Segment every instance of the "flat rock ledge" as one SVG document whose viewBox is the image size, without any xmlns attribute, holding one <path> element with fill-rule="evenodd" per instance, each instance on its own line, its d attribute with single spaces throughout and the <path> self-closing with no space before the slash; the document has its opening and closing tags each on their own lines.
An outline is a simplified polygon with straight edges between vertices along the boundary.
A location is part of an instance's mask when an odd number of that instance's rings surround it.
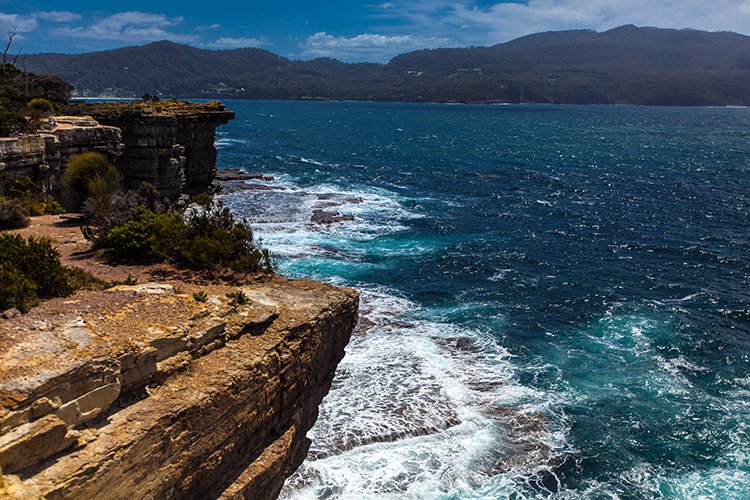
<svg viewBox="0 0 750 500">
<path fill-rule="evenodd" d="M 231 306 L 225 294 L 238 288 L 214 285 L 201 288 L 209 295 L 203 303 L 174 284 L 155 283 L 119 287 L 101 292 L 82 292 L 70 297 L 48 301 L 25 315 L 0 321 L 0 498 L 276 498 L 286 478 L 302 463 L 310 445 L 306 434 L 316 420 L 320 402 L 327 392 L 357 320 L 358 293 L 312 281 L 273 277 L 261 282 L 240 287 L 251 300 L 247 305 Z"/>
</svg>

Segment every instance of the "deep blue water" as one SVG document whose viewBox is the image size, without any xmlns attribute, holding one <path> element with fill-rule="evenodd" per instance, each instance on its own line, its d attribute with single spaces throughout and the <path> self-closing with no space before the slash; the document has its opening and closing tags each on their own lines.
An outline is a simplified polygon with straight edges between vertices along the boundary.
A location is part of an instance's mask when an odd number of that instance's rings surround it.
<svg viewBox="0 0 750 500">
<path fill-rule="evenodd" d="M 238 117 L 218 132 L 219 168 L 242 168 L 275 176 L 268 188 L 226 195 L 226 204 L 249 220 L 279 260 L 282 273 L 357 287 L 363 292 L 361 320 L 315 428 L 310 456 L 282 493 L 287 498 L 514 498 L 545 496 L 568 498 L 750 498 L 750 109 L 701 109 L 610 107 L 428 105 L 235 101 L 228 104 Z M 316 207 L 355 216 L 355 221 L 324 227 L 308 221 Z"/>
</svg>

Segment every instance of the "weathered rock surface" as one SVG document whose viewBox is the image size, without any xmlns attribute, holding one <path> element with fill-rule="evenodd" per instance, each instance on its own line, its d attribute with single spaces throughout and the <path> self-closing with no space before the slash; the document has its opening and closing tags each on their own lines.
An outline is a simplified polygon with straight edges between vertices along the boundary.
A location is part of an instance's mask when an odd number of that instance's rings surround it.
<svg viewBox="0 0 750 500">
<path fill-rule="evenodd" d="M 256 172 L 252 173 L 245 172 L 244 170 L 232 169 L 223 169 L 216 172 L 216 181 L 222 181 L 226 182 L 231 181 L 243 181 L 252 180 L 273 181 L 275 177 L 265 174 Z"/>
<path fill-rule="evenodd" d="M 315 209 L 311 217 L 311 222 L 321 224 L 327 225 L 336 223 L 340 222 L 353 221 L 355 220 L 353 216 L 345 216 L 341 215 L 339 211 L 331 211 L 319 209 Z"/>
<path fill-rule="evenodd" d="M 60 178 L 72 156 L 78 153 L 92 151 L 101 152 L 117 165 L 129 187 L 137 187 L 143 181 L 153 184 L 164 196 L 175 198 L 184 193 L 191 194 L 208 191 L 212 188 L 216 169 L 215 129 L 236 116 L 219 103 L 194 104 L 183 102 L 161 104 L 105 103 L 84 107 L 92 116 L 55 116 L 40 133 L 0 139 L 0 172 L 28 176 L 45 187 L 54 190 L 58 188 Z"/>
<path fill-rule="evenodd" d="M 122 134 L 118 128 L 102 125 L 92 118 L 85 116 L 56 116 L 51 122 L 49 126 L 37 134 L 8 138 L 0 138 L 0 172 L 27 176 L 44 186 L 51 189 L 57 188 L 60 177 L 72 156 L 81 152 L 94 151 L 102 153 L 112 161 L 116 160 L 123 151 Z"/>
<path fill-rule="evenodd" d="M 195 285 L 154 284 L 118 287 L 104 292 L 81 292 L 69 298 L 50 300 L 25 315 L 0 321 L 0 466 L 8 476 L 0 476 L 0 497 L 93 498 L 275 498 L 287 476 L 302 463 L 310 443 L 305 436 L 317 418 L 317 407 L 327 392 L 356 322 L 358 297 L 354 291 L 310 281 L 274 277 L 242 288 L 252 302 L 245 306 L 230 306 L 224 294 L 237 289 L 218 285 L 204 286 L 210 300 L 198 303 L 190 293 Z"/>
<path fill-rule="evenodd" d="M 121 128 L 125 146 L 123 154 L 117 164 L 124 176 L 127 184 L 134 188 L 144 181 L 151 183 L 165 196 L 176 197 L 183 193 L 205 192 L 211 187 L 216 171 L 215 129 L 233 119 L 235 114 L 218 103 L 195 104 L 181 103 L 171 106 L 167 103 L 161 106 L 134 108 L 122 108 L 112 105 L 92 109 L 93 116 L 101 123 Z"/>
</svg>

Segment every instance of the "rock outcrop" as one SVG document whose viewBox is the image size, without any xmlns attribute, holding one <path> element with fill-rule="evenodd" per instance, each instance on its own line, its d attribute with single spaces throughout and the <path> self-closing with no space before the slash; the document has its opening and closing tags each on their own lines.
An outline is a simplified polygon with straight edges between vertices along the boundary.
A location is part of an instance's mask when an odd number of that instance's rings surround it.
<svg viewBox="0 0 750 500">
<path fill-rule="evenodd" d="M 61 174 L 72 156 L 81 152 L 94 151 L 102 153 L 114 162 L 121 154 L 124 148 L 121 130 L 115 127 L 101 125 L 90 116 L 57 116 L 52 119 L 49 125 L 39 133 L 7 138 L 0 138 L 0 172 L 18 176 L 23 175 L 34 180 L 47 189 L 53 190 L 58 187 Z"/>
<path fill-rule="evenodd" d="M 233 119 L 235 114 L 219 103 L 194 104 L 175 101 L 167 101 L 162 103 L 136 104 L 123 104 L 111 103 L 91 108 L 92 114 L 100 123 L 117 127 L 122 130 L 125 149 L 117 164 L 131 188 L 143 181 L 151 182 L 164 196 L 175 197 L 183 193 L 192 194 L 209 190 L 216 173 L 215 129 Z"/>
<path fill-rule="evenodd" d="M 162 103 L 104 103 L 83 105 L 70 111 L 87 113 L 81 116 L 54 116 L 40 133 L 0 139 L 0 172 L 27 176 L 49 190 L 55 191 L 71 156 L 81 152 L 94 151 L 103 153 L 116 164 L 128 186 L 135 188 L 142 182 L 150 182 L 163 196 L 175 198 L 184 193 L 189 194 L 210 191 L 215 177 L 217 152 L 214 144 L 216 128 L 234 118 L 234 114 L 219 103 L 189 103 L 181 101 L 167 101 Z"/>
<path fill-rule="evenodd" d="M 48 301 L 23 316 L 0 321 L 0 467 L 7 476 L 0 475 L 0 496 L 15 498 L 275 498 L 287 476 L 303 461 L 309 445 L 306 434 L 316 420 L 318 405 L 329 389 L 336 368 L 356 322 L 358 299 L 356 292 L 311 281 L 273 277 L 241 288 L 250 299 L 249 305 L 229 305 L 226 293 L 237 289 L 219 285 L 203 286 L 209 300 L 200 303 L 191 293 L 197 285 L 154 284 L 119 287 L 101 292 L 80 292 L 72 297 Z"/>
</svg>

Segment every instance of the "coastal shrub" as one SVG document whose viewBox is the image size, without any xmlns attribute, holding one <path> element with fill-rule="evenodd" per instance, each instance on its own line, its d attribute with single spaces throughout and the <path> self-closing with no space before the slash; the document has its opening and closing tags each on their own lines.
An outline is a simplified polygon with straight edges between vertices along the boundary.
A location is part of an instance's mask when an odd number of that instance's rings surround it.
<svg viewBox="0 0 750 500">
<path fill-rule="evenodd" d="M 166 213 L 171 207 L 170 201 L 162 196 L 154 186 L 147 182 L 142 182 L 136 190 L 122 190 L 112 193 L 109 189 L 103 188 L 104 195 L 100 196 L 94 193 L 84 206 L 84 212 L 92 225 L 82 228 L 85 237 L 99 247 L 106 246 L 107 235 L 113 229 L 126 224 L 138 218 L 140 208 L 142 207 L 156 214 Z M 91 191 L 97 192 L 99 186 L 93 185 Z"/>
<path fill-rule="evenodd" d="M 159 260 L 167 257 L 168 247 L 175 243 L 174 238 L 179 238 L 185 223 L 180 214 L 173 212 L 162 214 L 157 214 L 142 206 L 137 209 L 137 214 L 135 218 L 110 230 L 103 245 L 112 249 L 115 258 L 132 261 L 140 261 Z"/>
<path fill-rule="evenodd" d="M 83 206 L 83 212 L 91 219 L 99 221 L 108 221 L 111 217 L 112 202 L 115 195 L 121 191 L 123 179 L 121 175 L 117 169 L 113 167 L 107 169 L 103 172 L 96 175 L 88 181 L 88 197 Z"/>
<path fill-rule="evenodd" d="M 68 164 L 62 179 L 63 194 L 67 207 L 71 210 L 80 210 L 92 195 L 92 188 L 97 188 L 101 190 L 114 192 L 120 189 L 122 179 L 115 166 L 111 164 L 105 156 L 96 152 L 86 152 L 73 156 Z"/>
<path fill-rule="evenodd" d="M 0 265 L 0 312 L 14 307 L 22 312 L 26 312 L 38 302 L 35 284 L 19 270 L 6 262 Z"/>
<path fill-rule="evenodd" d="M 75 289 L 70 281 L 69 270 L 61 264 L 59 254 L 49 238 L 30 238 L 26 239 L 18 235 L 0 234 L 0 267 L 2 274 L 0 281 L 0 309 L 6 309 L 13 306 L 25 312 L 40 299 L 69 295 Z"/>
<path fill-rule="evenodd" d="M 269 250 L 266 248 L 261 249 L 262 257 L 262 267 L 265 273 L 273 273 L 278 269 L 277 262 L 272 257 Z"/>
<path fill-rule="evenodd" d="M 29 220 L 24 211 L 22 206 L 16 201 L 0 197 L 0 228 L 5 230 L 22 228 L 29 225 Z"/>
<path fill-rule="evenodd" d="M 190 200 L 197 205 L 206 209 L 210 208 L 215 200 L 212 195 L 208 193 L 201 193 L 194 195 Z"/>
<path fill-rule="evenodd" d="M 55 199 L 51 196 L 45 194 L 36 206 L 38 215 L 57 215 L 62 214 L 66 212 L 65 208 Z"/>
<path fill-rule="evenodd" d="M 172 211 L 161 214 L 157 214 L 143 207 L 139 207 L 136 218 L 109 231 L 102 245 L 112 249 L 115 257 L 128 260 L 169 260 L 178 265 L 193 269 L 228 270 L 239 272 L 272 271 L 271 258 L 254 240 L 252 231 L 247 223 L 235 219 L 229 210 L 219 202 L 212 202 L 204 207 L 193 207 L 184 214 Z"/>
<path fill-rule="evenodd" d="M 75 290 L 104 290 L 111 287 L 108 282 L 97 278 L 88 272 L 78 267 L 68 267 L 67 269 L 68 281 L 71 288 Z"/>
<path fill-rule="evenodd" d="M 242 305 L 246 305 L 250 303 L 250 300 L 245 293 L 241 290 L 237 290 L 236 292 L 227 293 L 226 296 L 229 300 L 229 304 L 233 307 Z"/>
<path fill-rule="evenodd" d="M 27 131 L 29 124 L 28 120 L 24 116 L 17 112 L 8 109 L 4 106 L 0 105 L 0 136 L 5 137 L 10 136 L 23 131 Z"/>
<path fill-rule="evenodd" d="M 261 270 L 262 251 L 256 243 L 251 229 L 246 222 L 235 220 L 230 211 L 220 202 L 214 202 L 207 207 L 190 210 L 187 215 L 178 244 L 172 249 L 170 257 L 188 267 L 199 268 L 211 268 L 224 267 L 236 272 L 248 272 Z"/>
<path fill-rule="evenodd" d="M 110 288 L 118 286 L 133 286 L 137 284 L 137 278 L 129 274 L 124 280 L 113 280 L 106 283 L 106 288 Z"/>
<path fill-rule="evenodd" d="M 25 216 L 52 215 L 64 213 L 65 211 L 61 204 L 50 195 L 44 192 L 42 188 L 28 177 L 24 176 L 13 176 L 6 174 L 0 174 L 0 197 L 14 202 Z"/>
<path fill-rule="evenodd" d="M 54 105 L 48 100 L 44 98 L 33 98 L 27 105 L 26 111 L 29 116 L 34 120 L 38 120 L 46 116 L 48 116 L 54 112 Z"/>
</svg>

